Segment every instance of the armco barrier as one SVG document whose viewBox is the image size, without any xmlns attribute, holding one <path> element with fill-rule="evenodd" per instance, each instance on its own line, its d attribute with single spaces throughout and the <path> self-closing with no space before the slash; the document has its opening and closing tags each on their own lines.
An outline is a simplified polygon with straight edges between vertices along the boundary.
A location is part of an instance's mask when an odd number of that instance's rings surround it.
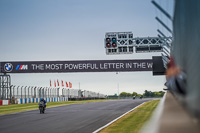
<svg viewBox="0 0 200 133">
<path fill-rule="evenodd" d="M 0 105 L 9 105 L 10 104 L 10 100 L 0 100 Z"/>
<path fill-rule="evenodd" d="M 42 99 L 40 98 L 21 98 L 16 100 L 19 101 L 16 103 L 20 104 L 33 103 L 40 103 L 38 102 Z M 43 98 L 48 102 L 55 102 L 64 101 L 68 101 L 68 98 L 67 97 L 64 97 L 60 98 Z"/>
</svg>

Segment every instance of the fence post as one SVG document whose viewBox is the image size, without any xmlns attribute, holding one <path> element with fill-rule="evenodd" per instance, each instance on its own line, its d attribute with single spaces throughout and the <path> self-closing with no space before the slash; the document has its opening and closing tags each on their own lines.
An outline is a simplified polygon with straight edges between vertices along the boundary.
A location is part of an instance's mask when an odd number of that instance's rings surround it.
<svg viewBox="0 0 200 133">
<path fill-rule="evenodd" d="M 12 95 L 12 84 L 10 87 L 10 102 L 12 98 L 11 99 Z"/>
<path fill-rule="evenodd" d="M 16 86 L 15 85 L 12 87 L 13 89 L 12 93 L 13 91 L 13 95 L 12 95 L 14 98 L 16 93 L 14 93 L 15 91 L 15 89 L 14 89 Z"/>
<path fill-rule="evenodd" d="M 44 99 L 45 95 L 45 87 L 43 87 L 42 90 L 42 96 Z"/>
<path fill-rule="evenodd" d="M 61 88 L 57 88 L 57 97 L 59 97 L 59 89 Z"/>
<path fill-rule="evenodd" d="M 62 88 L 62 95 L 64 98 L 64 88 Z"/>
<path fill-rule="evenodd" d="M 32 86 L 31 89 L 31 98 L 32 98 L 34 94 L 33 95 L 33 90 L 34 86 Z"/>
<path fill-rule="evenodd" d="M 21 88 L 21 99 L 22 97 L 22 91 L 23 85 Z"/>
<path fill-rule="evenodd" d="M 50 87 L 48 87 L 48 98 L 51 96 L 49 95 L 50 93 L 49 94 Z"/>
<path fill-rule="evenodd" d="M 26 85 L 24 89 L 26 89 L 24 90 L 25 94 L 25 99 L 26 97 L 26 91 L 27 86 Z"/>
<path fill-rule="evenodd" d="M 50 91 L 50 86 L 48 89 L 48 97 L 52 97 L 51 96 L 50 92 L 51 93 Z"/>
<path fill-rule="evenodd" d="M 19 95 L 18 90 L 20 86 L 18 86 L 17 89 L 17 98 L 19 98 Z"/>
<path fill-rule="evenodd" d="M 56 97 L 56 88 L 53 88 L 53 97 Z"/>
<path fill-rule="evenodd" d="M 37 89 L 36 85 L 33 89 L 33 93 L 32 94 L 34 98 L 36 98 L 35 93 L 36 95 L 35 91 L 36 93 L 36 87 Z"/>
<path fill-rule="evenodd" d="M 39 98 L 41 98 L 42 92 L 42 87 L 40 87 L 39 90 Z"/>
<path fill-rule="evenodd" d="M 39 86 L 38 93 L 38 98 L 42 97 L 41 96 L 40 91 L 41 91 Z"/>
<path fill-rule="evenodd" d="M 30 85 L 28 88 L 28 99 L 29 97 L 29 93 Z"/>
</svg>

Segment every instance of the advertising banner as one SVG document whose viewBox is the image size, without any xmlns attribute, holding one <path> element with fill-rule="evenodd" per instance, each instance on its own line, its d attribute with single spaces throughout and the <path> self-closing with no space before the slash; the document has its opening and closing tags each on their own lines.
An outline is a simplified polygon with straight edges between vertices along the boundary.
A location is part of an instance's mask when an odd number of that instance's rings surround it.
<svg viewBox="0 0 200 133">
<path fill-rule="evenodd" d="M 152 59 L 145 59 L 143 60 L 91 60 L 71 61 L 35 61 L 15 62 L 0 62 L 1 69 L 0 73 L 60 73 L 79 72 L 116 72 L 135 71 L 152 71 L 152 67 L 153 63 L 152 64 Z"/>
</svg>

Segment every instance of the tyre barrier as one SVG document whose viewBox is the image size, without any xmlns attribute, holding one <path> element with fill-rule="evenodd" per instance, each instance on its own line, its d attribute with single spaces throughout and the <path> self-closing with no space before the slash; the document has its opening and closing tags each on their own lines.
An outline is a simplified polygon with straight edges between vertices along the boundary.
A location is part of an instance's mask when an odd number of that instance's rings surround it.
<svg viewBox="0 0 200 133">
<path fill-rule="evenodd" d="M 21 99 L 17 99 L 17 104 L 21 104 L 32 103 L 40 103 L 38 102 L 42 99 L 40 98 L 19 98 Z M 56 97 L 58 98 L 43 98 L 48 102 L 57 102 L 64 101 L 68 101 L 68 98 L 66 97 L 60 97 L 62 98 Z"/>
<path fill-rule="evenodd" d="M 106 99 L 104 98 L 94 97 L 80 98 L 76 98 L 60 97 L 55 97 L 51 98 L 43 98 L 48 102 L 53 102 L 68 101 L 76 101 L 89 100 L 102 99 Z M 42 99 L 40 98 L 21 98 L 17 99 L 15 103 L 17 104 L 21 104 L 34 103 L 40 103 L 38 102 Z M 8 105 L 10 104 L 10 100 L 0 100 L 0 105 Z"/>
<path fill-rule="evenodd" d="M 3 105 L 9 105 L 10 104 L 10 100 L 0 100 L 0 106 Z"/>
</svg>

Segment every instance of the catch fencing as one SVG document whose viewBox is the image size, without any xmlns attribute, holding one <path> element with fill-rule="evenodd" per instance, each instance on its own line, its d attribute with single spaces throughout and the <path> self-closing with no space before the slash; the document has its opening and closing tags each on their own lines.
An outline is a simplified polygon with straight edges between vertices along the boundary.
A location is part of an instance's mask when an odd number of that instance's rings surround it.
<svg viewBox="0 0 200 133">
<path fill-rule="evenodd" d="M 12 100 L 9 102 L 14 103 L 27 103 L 39 101 L 35 99 L 43 98 L 47 98 L 47 101 L 53 102 L 56 101 L 66 101 L 66 99 L 71 100 L 78 100 L 97 99 L 105 99 L 106 97 L 106 95 L 90 91 L 77 89 L 62 88 L 46 87 L 28 86 L 21 86 L 11 85 L 9 89 L 6 90 L 6 99 L 8 100 Z M 65 98 L 65 100 L 57 100 L 59 98 Z M 56 100 L 52 100 L 52 99 L 56 99 Z"/>
</svg>

